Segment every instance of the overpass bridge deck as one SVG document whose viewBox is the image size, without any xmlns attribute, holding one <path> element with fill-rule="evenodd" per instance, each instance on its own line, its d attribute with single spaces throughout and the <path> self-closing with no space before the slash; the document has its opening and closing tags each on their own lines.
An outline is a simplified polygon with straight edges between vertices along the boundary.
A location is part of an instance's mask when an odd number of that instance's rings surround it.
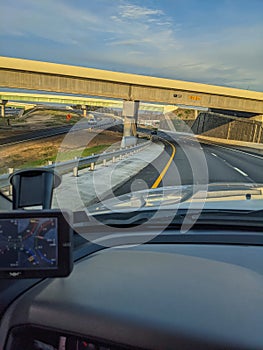
<svg viewBox="0 0 263 350">
<path fill-rule="evenodd" d="M 43 62 L 13 58 L 4 57 L 0 57 L 0 87 L 47 91 L 88 95 L 127 100 L 160 103 L 176 105 L 179 104 L 191 105 L 199 107 L 215 108 L 240 111 L 263 114 L 263 92 L 258 92 L 238 89 L 176 80 L 153 77 L 102 70 Z"/>
</svg>

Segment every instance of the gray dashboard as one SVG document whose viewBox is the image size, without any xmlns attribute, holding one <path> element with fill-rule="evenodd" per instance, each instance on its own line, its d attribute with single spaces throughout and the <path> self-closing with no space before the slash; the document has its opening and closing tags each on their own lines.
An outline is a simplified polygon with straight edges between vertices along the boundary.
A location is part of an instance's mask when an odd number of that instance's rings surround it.
<svg viewBox="0 0 263 350">
<path fill-rule="evenodd" d="M 4 348 L 4 344 L 9 330 L 18 325 L 33 325 L 97 338 L 137 348 L 158 349 L 263 349 L 263 248 L 259 246 L 242 246 L 183 244 L 178 245 L 148 244 L 136 247 L 112 248 L 95 253 L 75 264 L 73 273 L 67 278 L 45 280 L 20 297 L 9 307 L 2 320 L 0 330 L 0 348 Z"/>
</svg>

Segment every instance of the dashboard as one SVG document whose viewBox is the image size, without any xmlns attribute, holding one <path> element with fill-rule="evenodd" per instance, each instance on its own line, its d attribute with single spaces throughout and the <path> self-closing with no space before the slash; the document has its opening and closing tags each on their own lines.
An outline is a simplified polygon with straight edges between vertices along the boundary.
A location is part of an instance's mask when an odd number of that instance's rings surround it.
<svg viewBox="0 0 263 350">
<path fill-rule="evenodd" d="M 169 244 L 164 242 L 148 243 L 137 246 L 128 245 L 95 251 L 75 262 L 73 272 L 66 278 L 51 278 L 40 281 L 16 298 L 5 311 L 1 320 L 0 333 L 0 349 L 10 350 L 23 349 L 56 349 L 60 350 L 83 349 L 252 349 L 263 349 L 263 272 L 262 245 L 182 243 L 178 244 Z"/>
</svg>

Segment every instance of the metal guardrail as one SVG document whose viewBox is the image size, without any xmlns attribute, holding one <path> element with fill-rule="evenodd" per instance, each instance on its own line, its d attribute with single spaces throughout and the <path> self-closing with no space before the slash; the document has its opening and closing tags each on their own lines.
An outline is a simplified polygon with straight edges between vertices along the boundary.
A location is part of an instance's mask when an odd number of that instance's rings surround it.
<svg viewBox="0 0 263 350">
<path fill-rule="evenodd" d="M 54 169 L 61 174 L 63 174 L 73 170 L 74 168 L 78 168 L 83 166 L 87 166 L 93 163 L 97 163 L 98 161 L 103 162 L 103 160 L 109 160 L 114 157 L 118 157 L 141 149 L 149 145 L 152 142 L 149 140 L 142 143 L 138 145 L 117 150 L 118 151 L 105 152 L 91 156 L 80 158 L 75 159 L 59 163 L 60 162 L 45 166 L 42 167 L 45 169 Z M 0 188 L 9 186 L 8 177 L 9 179 L 10 174 L 4 174 L 0 176 Z"/>
</svg>

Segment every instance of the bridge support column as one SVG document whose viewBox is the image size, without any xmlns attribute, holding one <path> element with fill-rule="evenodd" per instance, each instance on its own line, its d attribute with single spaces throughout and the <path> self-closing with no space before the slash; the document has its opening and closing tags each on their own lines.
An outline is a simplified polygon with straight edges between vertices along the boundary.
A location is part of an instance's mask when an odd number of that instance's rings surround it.
<svg viewBox="0 0 263 350">
<path fill-rule="evenodd" d="M 85 117 L 87 116 L 87 106 L 86 105 L 82 105 L 81 107 L 83 114 L 82 113 L 83 117 Z"/>
<path fill-rule="evenodd" d="M 199 110 L 194 110 L 194 119 L 198 119 L 197 118 L 199 114 Z"/>
<path fill-rule="evenodd" d="M 1 104 L 0 102 L 1 106 L 1 117 L 5 117 L 5 105 L 6 105 L 8 101 L 6 100 L 1 100 Z"/>
<path fill-rule="evenodd" d="M 251 117 L 250 120 L 253 120 L 261 122 L 263 125 L 263 115 L 256 115 L 258 116 Z"/>
<path fill-rule="evenodd" d="M 124 125 L 123 136 L 121 144 L 121 147 L 124 147 L 136 145 L 137 141 L 137 123 L 138 119 L 139 101 L 125 101 L 127 100 L 123 101 L 123 112 L 122 114 L 124 118 Z"/>
</svg>

